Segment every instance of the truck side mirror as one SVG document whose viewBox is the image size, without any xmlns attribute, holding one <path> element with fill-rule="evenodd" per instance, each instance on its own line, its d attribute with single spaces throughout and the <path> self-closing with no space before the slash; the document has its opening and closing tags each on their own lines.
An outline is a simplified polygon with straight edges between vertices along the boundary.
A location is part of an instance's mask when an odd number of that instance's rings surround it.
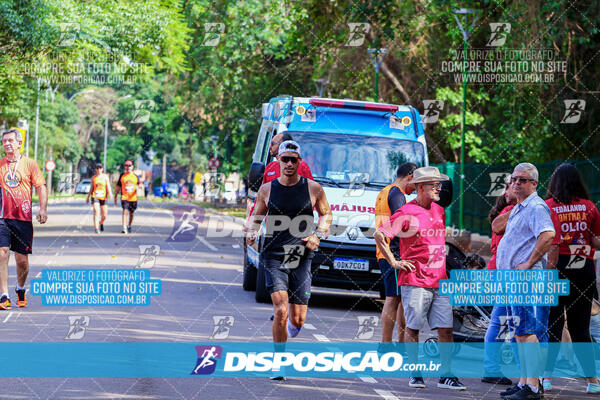
<svg viewBox="0 0 600 400">
<path fill-rule="evenodd" d="M 252 191 L 257 192 L 261 186 L 265 169 L 265 164 L 258 162 L 252 162 L 248 175 L 248 186 Z"/>
<path fill-rule="evenodd" d="M 436 203 L 442 207 L 447 207 L 452 203 L 453 191 L 453 185 L 451 180 L 447 180 L 449 181 L 441 181 L 442 187 L 440 191 L 440 200 L 436 202 Z"/>
</svg>

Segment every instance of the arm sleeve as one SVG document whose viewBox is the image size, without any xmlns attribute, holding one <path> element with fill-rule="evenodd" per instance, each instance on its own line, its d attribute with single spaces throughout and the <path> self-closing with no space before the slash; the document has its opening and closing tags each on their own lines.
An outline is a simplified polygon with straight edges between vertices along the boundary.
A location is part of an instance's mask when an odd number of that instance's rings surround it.
<svg viewBox="0 0 600 400">
<path fill-rule="evenodd" d="M 270 181 L 268 178 L 269 178 L 268 173 L 274 171 L 274 166 L 273 162 L 269 162 L 271 163 L 268 163 L 265 169 L 263 176 L 262 184 L 264 184 Z"/>
<path fill-rule="evenodd" d="M 40 169 L 38 165 L 35 161 L 32 161 L 31 166 L 31 173 L 33 186 L 37 188 L 41 186 L 46 184 L 46 182 Z"/>
<path fill-rule="evenodd" d="M 401 232 L 405 232 L 409 230 L 410 226 L 409 219 L 405 218 L 400 210 L 395 213 L 380 226 L 378 230 L 384 234 L 387 237 L 391 239 L 398 235 Z"/>
<path fill-rule="evenodd" d="M 554 225 L 550 213 L 550 209 L 541 205 L 535 205 L 532 214 L 531 218 L 529 220 L 529 225 L 531 230 L 534 234 L 536 238 L 542 233 L 548 231 L 555 232 Z"/>
<path fill-rule="evenodd" d="M 401 208 L 405 203 L 406 205 L 406 200 L 404 195 L 400 189 L 394 186 L 391 189 L 388 194 L 388 204 L 391 214 L 393 214 Z"/>
<path fill-rule="evenodd" d="M 592 206 L 591 213 L 590 212 L 592 221 L 590 225 L 591 226 L 591 230 L 595 237 L 596 236 L 600 236 L 600 214 L 598 210 L 595 205 L 591 202 L 591 208 Z"/>
<path fill-rule="evenodd" d="M 550 213 L 551 215 L 551 219 L 556 233 L 554 239 L 552 243 L 554 245 L 559 245 L 561 242 L 561 231 L 560 224 L 558 216 L 558 214 L 551 209 Z"/>
</svg>

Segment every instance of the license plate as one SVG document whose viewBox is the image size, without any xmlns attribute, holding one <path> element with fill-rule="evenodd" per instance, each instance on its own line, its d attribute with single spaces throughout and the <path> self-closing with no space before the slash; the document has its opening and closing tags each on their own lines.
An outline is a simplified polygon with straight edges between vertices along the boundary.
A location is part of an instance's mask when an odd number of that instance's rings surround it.
<svg viewBox="0 0 600 400">
<path fill-rule="evenodd" d="M 333 265 L 334 269 L 341 270 L 367 271 L 369 271 L 369 264 L 368 260 L 360 259 L 334 258 L 334 262 Z"/>
</svg>

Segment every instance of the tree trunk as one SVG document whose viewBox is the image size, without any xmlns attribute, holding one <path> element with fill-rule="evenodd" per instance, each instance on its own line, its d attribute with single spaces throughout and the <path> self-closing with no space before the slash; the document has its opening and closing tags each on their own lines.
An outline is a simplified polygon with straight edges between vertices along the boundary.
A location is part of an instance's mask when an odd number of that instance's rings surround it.
<svg viewBox="0 0 600 400">
<path fill-rule="evenodd" d="M 162 182 L 167 182 L 166 164 L 166 154 L 163 155 L 162 164 Z"/>
</svg>

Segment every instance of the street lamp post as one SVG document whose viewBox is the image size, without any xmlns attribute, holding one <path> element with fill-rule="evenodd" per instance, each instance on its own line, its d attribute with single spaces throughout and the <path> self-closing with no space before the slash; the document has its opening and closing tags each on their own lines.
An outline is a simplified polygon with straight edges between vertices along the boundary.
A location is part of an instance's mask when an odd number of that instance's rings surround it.
<svg viewBox="0 0 600 400">
<path fill-rule="evenodd" d="M 464 44 L 463 49 L 463 88 L 462 115 L 461 138 L 460 174 L 460 186 L 459 209 L 459 228 L 460 230 L 464 229 L 464 183 L 465 145 L 464 141 L 465 136 L 466 114 L 466 67 L 468 42 L 470 34 L 479 15 L 479 10 L 462 8 L 453 11 L 457 23 L 462 32 Z M 459 18 L 459 15 L 465 15 L 465 25 L 463 26 Z M 473 19 L 470 25 L 468 24 L 469 14 L 473 14 Z"/>
<path fill-rule="evenodd" d="M 379 98 L 378 87 L 378 77 L 381 65 L 384 57 L 388 50 L 384 48 L 368 48 L 368 54 L 371 61 L 375 70 L 375 95 L 374 93 L 375 102 L 378 102 Z"/>
</svg>

